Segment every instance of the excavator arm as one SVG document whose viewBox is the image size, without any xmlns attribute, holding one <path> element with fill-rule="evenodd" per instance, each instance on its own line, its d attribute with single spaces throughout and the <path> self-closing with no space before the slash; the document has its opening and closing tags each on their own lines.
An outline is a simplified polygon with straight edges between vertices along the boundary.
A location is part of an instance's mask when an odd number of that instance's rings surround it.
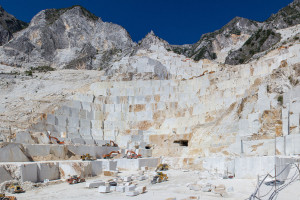
<svg viewBox="0 0 300 200">
<path fill-rule="evenodd" d="M 64 144 L 64 142 L 59 140 L 55 137 L 49 135 L 49 139 L 51 142 L 51 138 L 52 139 L 56 140 L 57 144 Z"/>
</svg>

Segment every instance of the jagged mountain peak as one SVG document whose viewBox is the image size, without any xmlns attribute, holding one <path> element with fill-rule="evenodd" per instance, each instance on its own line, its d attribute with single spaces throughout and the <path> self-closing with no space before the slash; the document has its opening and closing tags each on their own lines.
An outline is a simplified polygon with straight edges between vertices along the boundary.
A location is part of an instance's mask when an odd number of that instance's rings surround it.
<svg viewBox="0 0 300 200">
<path fill-rule="evenodd" d="M 85 8 L 79 5 L 75 5 L 70 7 L 57 9 L 49 9 L 43 10 L 40 12 L 32 19 L 31 24 L 35 25 L 47 22 L 47 25 L 51 25 L 54 23 L 64 15 L 85 17 L 86 19 L 94 21 L 101 20 L 100 18 L 89 11 Z"/>
<path fill-rule="evenodd" d="M 151 30 L 140 42 L 139 40 L 138 47 L 136 48 L 140 49 L 149 50 L 159 49 L 158 48 L 162 47 L 166 49 L 169 45 L 170 44 L 166 41 L 162 39 L 156 35 L 155 34 L 153 30 Z"/>
<path fill-rule="evenodd" d="M 216 32 L 219 34 L 235 34 L 240 35 L 241 33 L 246 34 L 251 34 L 255 31 L 257 30 L 261 23 L 241 17 L 238 17 L 238 16 L 234 18 L 228 23 L 219 30 Z"/>
<path fill-rule="evenodd" d="M 119 59 L 125 55 L 130 53 L 135 45 L 127 31 L 122 27 L 116 24 L 105 22 L 81 6 L 71 6 L 73 7 L 58 9 L 49 9 L 39 12 L 31 21 L 30 26 L 14 39 L 4 46 L 4 54 L 0 60 L 4 63 L 13 65 L 30 66 L 50 65 L 55 68 L 90 69 L 102 69 L 108 67 L 113 60 Z M 9 48 L 11 53 L 17 56 L 13 61 L 7 53 Z"/>
<path fill-rule="evenodd" d="M 153 30 L 152 30 L 138 43 L 142 43 L 148 40 L 161 40 L 157 35 L 156 36 Z"/>
</svg>

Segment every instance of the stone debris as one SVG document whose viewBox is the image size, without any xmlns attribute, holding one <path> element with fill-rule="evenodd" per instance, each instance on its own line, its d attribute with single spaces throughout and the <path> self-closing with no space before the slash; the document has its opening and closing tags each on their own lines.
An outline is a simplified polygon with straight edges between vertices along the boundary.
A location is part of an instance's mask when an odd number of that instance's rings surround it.
<svg viewBox="0 0 300 200">
<path fill-rule="evenodd" d="M 201 185 L 195 184 L 190 184 L 189 187 L 190 190 L 199 191 L 201 190 Z"/>
<path fill-rule="evenodd" d="M 117 186 L 116 189 L 117 192 L 121 192 L 124 193 L 125 191 L 125 186 Z"/>
<path fill-rule="evenodd" d="M 99 185 L 98 192 L 103 193 L 109 193 L 110 191 L 110 186 L 100 186 Z"/>
<path fill-rule="evenodd" d="M 139 195 L 139 192 L 137 191 L 127 191 L 126 194 L 126 196 L 135 196 Z"/>
<path fill-rule="evenodd" d="M 201 188 L 202 192 L 211 192 L 212 191 L 212 187 L 214 187 L 210 184 L 206 184 L 203 188 L 202 186 L 202 190 Z"/>
<path fill-rule="evenodd" d="M 133 182 L 129 182 L 125 183 L 125 186 L 129 186 L 133 184 Z"/>
<path fill-rule="evenodd" d="M 135 190 L 139 192 L 139 194 L 145 193 L 147 189 L 146 186 L 140 186 L 135 189 Z"/>
<path fill-rule="evenodd" d="M 133 179 L 129 176 L 125 177 L 123 177 L 123 181 L 125 182 L 129 182 Z"/>
<path fill-rule="evenodd" d="M 140 181 L 146 180 L 146 177 L 144 176 L 138 176 L 137 180 L 138 179 Z"/>
<path fill-rule="evenodd" d="M 104 176 L 117 176 L 118 172 L 114 171 L 104 171 L 103 174 L 104 172 Z"/>
<path fill-rule="evenodd" d="M 86 182 L 86 187 L 89 188 L 96 188 L 100 186 L 105 186 L 105 182 L 101 180 L 95 180 L 97 181 L 90 182 Z"/>
<path fill-rule="evenodd" d="M 148 171 L 148 166 L 144 166 L 140 168 L 142 169 L 140 170 L 144 171 Z"/>
<path fill-rule="evenodd" d="M 225 185 L 224 184 L 220 184 L 220 185 L 213 187 L 212 191 L 213 193 L 221 195 L 221 196 L 225 196 L 227 194 Z"/>
<path fill-rule="evenodd" d="M 130 186 L 126 186 L 125 189 L 126 192 L 130 191 L 134 191 L 136 189 L 136 185 L 128 185 Z"/>
<path fill-rule="evenodd" d="M 116 191 L 116 187 L 118 186 L 110 186 L 110 190 L 112 191 Z"/>
</svg>

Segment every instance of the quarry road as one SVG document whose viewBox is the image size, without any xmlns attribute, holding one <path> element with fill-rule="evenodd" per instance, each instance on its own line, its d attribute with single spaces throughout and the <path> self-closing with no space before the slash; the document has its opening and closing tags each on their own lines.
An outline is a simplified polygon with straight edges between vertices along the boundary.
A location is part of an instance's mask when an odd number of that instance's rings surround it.
<svg viewBox="0 0 300 200">
<path fill-rule="evenodd" d="M 192 171 L 184 172 L 180 170 L 170 170 L 166 172 L 169 178 L 169 181 L 153 185 L 150 184 L 150 179 L 143 181 L 137 181 L 138 186 L 147 186 L 147 192 L 134 197 L 125 196 L 125 193 L 114 192 L 108 193 L 99 193 L 97 188 L 93 189 L 89 189 L 85 188 L 85 183 L 70 185 L 67 183 L 62 183 L 34 189 L 22 194 L 17 194 L 15 195 L 18 199 L 23 200 L 60 199 L 72 200 L 77 199 L 90 199 L 125 200 L 129 199 L 140 200 L 164 200 L 170 198 L 176 198 L 177 200 L 184 199 L 188 199 L 192 196 L 198 197 L 201 199 L 224 199 L 220 195 L 210 192 L 206 192 L 190 190 L 187 186 L 190 183 L 202 182 L 203 184 L 210 183 L 214 185 L 224 184 L 228 188 L 233 187 L 233 191 L 230 191 L 226 197 L 226 199 L 246 199 L 254 190 L 256 181 L 247 179 L 221 179 L 212 177 L 208 179 L 199 179 L 204 177 L 198 171 Z M 119 174 L 119 176 L 137 175 L 137 171 L 125 171 Z M 110 177 L 99 176 L 99 177 L 89 179 L 86 181 L 98 180 L 102 180 L 106 181 L 112 178 Z"/>
</svg>

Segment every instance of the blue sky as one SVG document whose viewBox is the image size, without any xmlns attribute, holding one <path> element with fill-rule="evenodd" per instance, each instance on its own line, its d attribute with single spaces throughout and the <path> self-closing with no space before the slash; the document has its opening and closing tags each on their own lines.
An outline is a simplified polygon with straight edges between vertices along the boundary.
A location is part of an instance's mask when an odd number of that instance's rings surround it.
<svg viewBox="0 0 300 200">
<path fill-rule="evenodd" d="M 29 22 L 35 14 L 44 9 L 51 8 L 62 8 L 74 5 L 81 5 L 96 15 L 102 18 L 103 21 L 113 22 L 122 26 L 129 32 L 134 41 L 138 41 L 144 37 L 151 29 L 157 35 L 172 44 L 188 44 L 197 42 L 200 38 L 202 34 L 219 29 L 233 18 L 237 16 L 259 21 L 263 21 L 269 17 L 272 13 L 276 13 L 278 10 L 292 2 L 292 0 L 180 0 L 153 0 L 149 1 L 141 0 L 47 0 L 0 0 L 1 4 L 5 10 L 23 21 Z"/>
</svg>

